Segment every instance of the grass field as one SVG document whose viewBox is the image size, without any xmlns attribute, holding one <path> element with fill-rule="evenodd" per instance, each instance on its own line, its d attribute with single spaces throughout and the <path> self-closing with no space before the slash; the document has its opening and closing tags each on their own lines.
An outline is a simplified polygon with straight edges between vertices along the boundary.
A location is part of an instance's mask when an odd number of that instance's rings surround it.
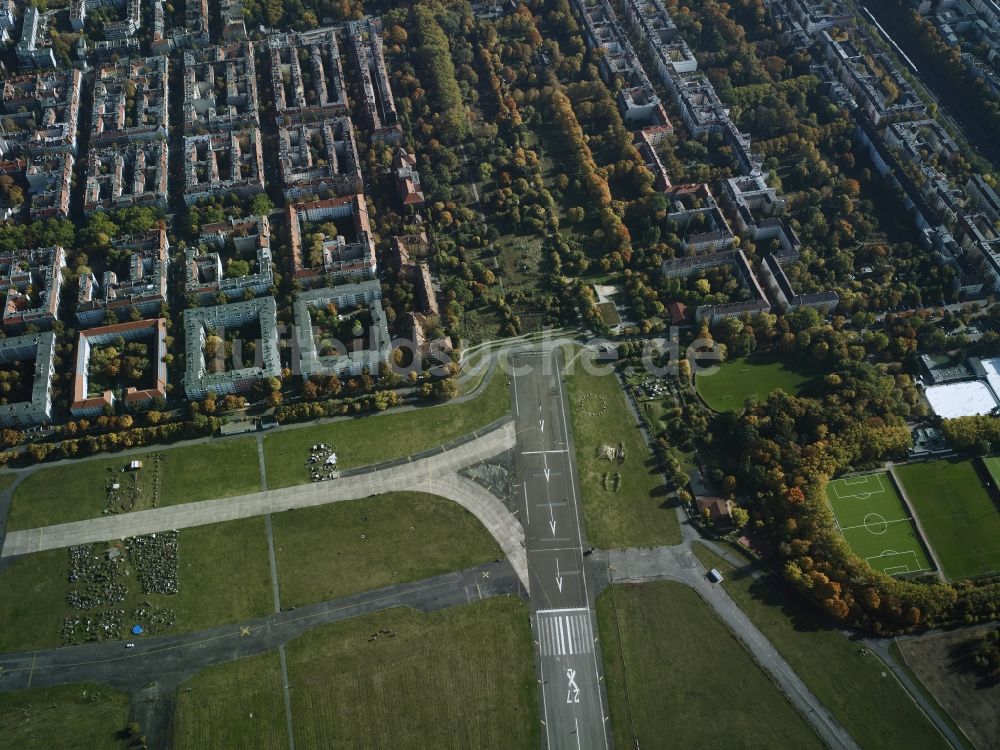
<svg viewBox="0 0 1000 750">
<path fill-rule="evenodd" d="M 179 540 L 178 594 L 144 594 L 134 576 L 122 579 L 129 590 L 126 600 L 118 606 L 130 612 L 147 600 L 155 606 L 174 609 L 177 617 L 172 633 L 198 630 L 212 626 L 267 614 L 273 607 L 267 550 L 263 519 L 259 517 L 181 530 Z M 0 653 L 62 646 L 60 634 L 63 618 L 81 613 L 69 607 L 65 597 L 76 586 L 67 582 L 70 555 L 66 549 L 35 553 L 15 560 L 0 575 Z"/>
<path fill-rule="evenodd" d="M 797 749 L 823 747 L 812 730 L 694 591 L 676 582 L 657 582 L 638 585 L 615 586 L 598 597 L 597 611 L 612 725 L 616 747 L 662 747 L 667 736 L 672 748 L 792 747 Z"/>
<path fill-rule="evenodd" d="M 970 747 L 995 748 L 1000 734 L 1000 684 L 984 684 L 981 672 L 973 667 L 968 656 L 968 647 L 987 631 L 996 629 L 996 622 L 984 626 L 925 634 L 920 637 L 899 640 L 894 646 L 903 663 L 917 681 L 921 682 L 932 700 L 948 712 L 961 731 L 970 741 Z"/>
<path fill-rule="evenodd" d="M 818 698 L 844 726 L 862 748 L 906 748 L 910 750 L 946 750 L 949 746 L 876 655 L 861 655 L 857 644 L 823 622 L 810 606 L 789 597 L 780 584 L 768 578 L 753 579 L 745 569 L 736 570 L 727 561 L 697 543 L 693 551 L 706 567 L 719 569 L 726 577 L 722 585 Z"/>
<path fill-rule="evenodd" d="M 538 747 L 540 743 L 537 692 L 527 605 L 516 598 L 497 598 L 427 614 L 400 608 L 320 627 L 290 642 L 287 651 L 295 741 L 298 748 L 366 747 L 371 748 L 453 748 L 457 750 Z M 371 640 L 372 634 L 381 629 L 396 634 Z"/>
<path fill-rule="evenodd" d="M 116 735 L 126 726 L 128 711 L 128 700 L 126 696 L 103 685 L 92 683 L 79 683 L 71 685 L 7 692 L 0 692 L 0 745 L 13 750 L 121 750 L 126 746 Z"/>
<path fill-rule="evenodd" d="M 808 374 L 790 367 L 787 363 L 762 355 L 752 355 L 747 357 L 733 359 L 721 364 L 714 374 L 697 376 L 696 383 L 698 393 L 708 406 L 717 412 L 730 412 L 742 408 L 747 398 L 756 397 L 763 402 L 773 390 L 780 389 L 790 394 L 798 394 L 811 378 Z"/>
<path fill-rule="evenodd" d="M 988 472 L 994 483 L 998 486 L 1000 486 L 1000 456 L 993 456 L 982 459 Z"/>
<path fill-rule="evenodd" d="M 871 567 L 891 575 L 904 575 L 933 569 L 912 522 L 886 471 L 854 477 L 847 477 L 832 481 L 827 486 L 827 495 L 839 528 L 853 551 L 868 562 Z"/>
<path fill-rule="evenodd" d="M 597 308 L 603 323 L 611 327 L 621 324 L 621 318 L 617 311 L 615 304 L 612 302 L 602 302 L 597 304 Z"/>
<path fill-rule="evenodd" d="M 258 750 L 284 750 L 289 746 L 278 651 L 236 660 L 204 670 L 181 685 L 177 692 L 173 726 L 173 747 L 177 750 L 201 750 L 205 748 L 254 748 Z"/>
<path fill-rule="evenodd" d="M 499 546 L 473 515 L 451 501 L 421 493 L 396 493 L 371 498 L 285 512 L 272 517 L 274 539 L 283 607 L 299 606 L 406 581 L 411 581 L 493 560 L 503 556 Z"/>
<path fill-rule="evenodd" d="M 952 580 L 1000 573 L 1000 515 L 971 460 L 942 460 L 896 467 L 898 476 L 947 577 Z"/>
<path fill-rule="evenodd" d="M 478 397 L 464 402 L 317 425 L 275 432 L 265 438 L 266 471 L 269 489 L 310 482 L 310 474 L 305 464 L 310 446 L 317 443 L 329 443 L 338 454 L 338 463 L 342 470 L 409 455 L 446 443 L 494 421 L 510 411 L 507 377 L 498 369 L 491 378 L 485 389 Z"/>
<path fill-rule="evenodd" d="M 8 473 L 4 473 L 0 474 L 0 492 L 4 491 L 12 485 L 16 479 L 18 475 L 13 472 Z"/>
<path fill-rule="evenodd" d="M 568 403 L 572 425 L 587 535 L 592 544 L 602 547 L 644 546 L 679 543 L 681 536 L 675 510 L 667 505 L 666 488 L 640 431 L 635 423 L 615 374 L 593 375 L 577 360 L 566 379 Z M 596 457 L 601 444 L 617 445 L 623 442 L 628 456 L 621 465 Z M 620 475 L 620 485 L 614 489 L 615 474 Z"/>
<path fill-rule="evenodd" d="M 143 460 L 144 467 L 139 472 L 141 495 L 135 511 L 152 507 L 154 484 L 159 484 L 158 507 L 258 491 L 260 487 L 259 467 L 255 441 L 251 439 L 232 439 L 148 452 L 141 455 L 75 461 L 71 464 L 39 469 L 21 483 L 15 491 L 8 519 L 8 530 L 17 530 L 100 517 L 106 506 L 105 481 L 111 477 L 122 478 L 121 469 L 133 459 Z M 158 478 L 151 458 L 157 452 L 161 457 Z"/>
</svg>

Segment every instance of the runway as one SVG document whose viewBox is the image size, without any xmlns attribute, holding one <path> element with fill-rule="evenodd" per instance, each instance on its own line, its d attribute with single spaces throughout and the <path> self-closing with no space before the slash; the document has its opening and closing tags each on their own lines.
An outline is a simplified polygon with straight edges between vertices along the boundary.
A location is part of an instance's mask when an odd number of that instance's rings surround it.
<svg viewBox="0 0 1000 750">
<path fill-rule="evenodd" d="M 514 463 L 524 529 L 537 664 L 541 685 L 544 744 L 549 748 L 593 749 L 610 747 L 593 606 L 593 589 L 584 569 L 584 536 L 568 403 L 562 381 L 559 349 L 514 351 L 511 355 L 511 387 L 516 442 Z"/>
</svg>

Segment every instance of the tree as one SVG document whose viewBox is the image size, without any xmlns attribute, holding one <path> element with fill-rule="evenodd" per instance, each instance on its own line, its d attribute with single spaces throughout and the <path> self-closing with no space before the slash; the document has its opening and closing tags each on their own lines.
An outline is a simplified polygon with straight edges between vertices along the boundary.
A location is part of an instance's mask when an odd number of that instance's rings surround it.
<svg viewBox="0 0 1000 750">
<path fill-rule="evenodd" d="M 260 193 L 252 199 L 250 206 L 250 210 L 253 215 L 269 215 L 274 209 L 274 205 L 270 198 L 264 193 Z"/>
<path fill-rule="evenodd" d="M 435 396 L 442 401 L 447 401 L 453 399 L 458 395 L 459 389 L 457 382 L 452 376 L 441 380 L 436 383 L 434 389 Z"/>
<path fill-rule="evenodd" d="M 731 509 L 730 513 L 733 523 L 738 529 L 743 529 L 749 521 L 749 514 L 743 507 L 735 506 Z"/>
</svg>

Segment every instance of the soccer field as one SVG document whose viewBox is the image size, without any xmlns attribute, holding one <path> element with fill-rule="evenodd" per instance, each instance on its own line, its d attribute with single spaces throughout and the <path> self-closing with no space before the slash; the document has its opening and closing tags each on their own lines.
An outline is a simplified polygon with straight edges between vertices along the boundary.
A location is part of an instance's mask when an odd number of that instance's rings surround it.
<svg viewBox="0 0 1000 750">
<path fill-rule="evenodd" d="M 896 472 L 947 578 L 958 579 L 1000 573 L 1000 514 L 971 460 L 941 460 L 898 467 Z M 997 459 L 985 459 L 986 467 L 994 477 L 997 466 Z"/>
<path fill-rule="evenodd" d="M 926 555 L 913 523 L 886 473 L 880 472 L 861 476 L 847 477 L 830 482 L 827 487 L 827 496 L 840 530 L 853 551 L 875 569 L 891 575 L 903 575 L 931 570 L 932 566 Z"/>
</svg>

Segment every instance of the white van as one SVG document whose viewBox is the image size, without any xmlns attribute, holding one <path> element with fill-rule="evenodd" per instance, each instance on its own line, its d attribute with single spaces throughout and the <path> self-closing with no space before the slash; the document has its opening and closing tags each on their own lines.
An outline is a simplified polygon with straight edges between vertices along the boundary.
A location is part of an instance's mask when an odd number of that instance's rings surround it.
<svg viewBox="0 0 1000 750">
<path fill-rule="evenodd" d="M 713 583 L 721 583 L 724 579 L 723 575 L 717 569 L 713 568 L 709 572 L 708 576 Z"/>
</svg>

